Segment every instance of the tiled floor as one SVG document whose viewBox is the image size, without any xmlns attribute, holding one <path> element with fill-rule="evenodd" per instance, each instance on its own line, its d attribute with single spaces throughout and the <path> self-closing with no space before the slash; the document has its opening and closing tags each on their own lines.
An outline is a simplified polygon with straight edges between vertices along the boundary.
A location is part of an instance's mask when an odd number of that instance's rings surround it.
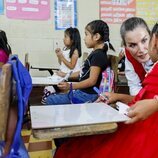
<svg viewBox="0 0 158 158">
<path fill-rule="evenodd" d="M 23 139 L 25 143 L 25 145 L 29 153 L 30 157 L 31 158 L 53 158 L 53 156 L 52 156 L 55 149 L 55 146 L 53 141 L 51 140 L 39 140 L 34 138 L 32 134 L 32 131 L 31 130 L 23 129 L 22 132 Z"/>
</svg>

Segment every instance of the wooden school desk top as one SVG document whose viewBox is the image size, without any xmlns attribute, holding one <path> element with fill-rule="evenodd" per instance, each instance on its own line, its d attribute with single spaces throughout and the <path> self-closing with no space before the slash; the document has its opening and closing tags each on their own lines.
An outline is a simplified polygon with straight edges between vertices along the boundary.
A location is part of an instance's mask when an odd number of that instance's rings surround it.
<svg viewBox="0 0 158 158">
<path fill-rule="evenodd" d="M 42 86 L 53 85 L 57 85 L 59 82 L 60 81 L 54 80 L 50 77 L 30 77 L 32 78 L 32 82 L 33 86 Z"/>
<path fill-rule="evenodd" d="M 115 132 L 117 129 L 117 123 L 103 123 L 101 124 L 84 125 L 78 126 L 74 126 L 58 128 L 39 129 L 33 129 L 33 135 L 35 138 L 42 139 L 50 139 L 59 138 L 70 137 L 81 136 L 88 135 L 103 134 Z"/>
<path fill-rule="evenodd" d="M 39 106 L 32 106 L 30 107 L 31 113 L 31 118 L 33 133 L 35 137 L 40 138 L 52 138 L 69 137 L 85 135 L 99 134 L 106 133 L 110 133 L 116 131 L 117 127 L 117 125 L 115 122 L 125 121 L 129 119 L 128 117 L 122 114 L 121 114 L 116 110 L 104 103 L 88 103 L 84 104 L 75 104 L 61 105 Z"/>
</svg>

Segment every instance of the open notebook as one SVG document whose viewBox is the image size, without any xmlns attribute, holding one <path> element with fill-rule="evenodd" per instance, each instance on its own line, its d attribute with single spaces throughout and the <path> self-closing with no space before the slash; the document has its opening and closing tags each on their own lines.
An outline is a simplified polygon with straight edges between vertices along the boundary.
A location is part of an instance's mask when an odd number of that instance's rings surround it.
<svg viewBox="0 0 158 158">
<path fill-rule="evenodd" d="M 119 113 L 119 112 L 108 105 L 104 103 L 86 103 L 84 104 L 74 104 L 60 105 L 40 106 L 32 106 L 30 107 L 31 115 L 32 127 L 33 129 L 48 128 L 62 127 L 73 126 L 82 125 L 97 124 L 101 123 L 120 122 L 125 121 L 129 119 L 126 115 Z"/>
</svg>

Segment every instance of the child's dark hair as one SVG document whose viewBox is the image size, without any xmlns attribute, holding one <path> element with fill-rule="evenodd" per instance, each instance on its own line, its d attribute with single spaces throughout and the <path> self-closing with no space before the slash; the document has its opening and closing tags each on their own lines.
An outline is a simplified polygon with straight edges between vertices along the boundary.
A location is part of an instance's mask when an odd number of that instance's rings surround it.
<svg viewBox="0 0 158 158">
<path fill-rule="evenodd" d="M 151 34 L 151 39 L 153 35 L 154 33 L 157 37 L 158 35 L 158 23 L 156 23 L 153 28 Z"/>
<path fill-rule="evenodd" d="M 5 32 L 2 30 L 0 30 L 0 49 L 4 50 L 7 55 L 10 56 L 8 55 L 12 53 L 11 48 L 8 43 L 7 37 Z"/>
<path fill-rule="evenodd" d="M 142 18 L 137 17 L 134 17 L 130 18 L 124 21 L 121 26 L 120 31 L 120 32 L 124 46 L 125 45 L 126 47 L 125 36 L 128 31 L 132 31 L 138 27 L 140 27 L 140 26 L 145 28 L 150 35 L 150 31 L 149 28 L 147 24 Z"/>
<path fill-rule="evenodd" d="M 75 28 L 69 27 L 71 28 L 67 28 L 65 31 L 65 35 L 66 33 L 70 38 L 72 40 L 72 44 L 70 49 L 70 53 L 69 57 L 71 58 L 76 48 L 78 50 L 78 54 L 80 58 L 82 54 L 81 49 L 81 39 L 79 31 L 77 28 Z"/>
<path fill-rule="evenodd" d="M 103 41 L 104 42 L 104 46 L 103 48 L 105 51 L 106 52 L 108 51 L 108 47 L 109 48 L 114 51 L 115 51 L 115 50 L 111 43 L 110 44 L 109 33 L 109 28 L 108 26 L 104 21 L 100 20 L 95 20 L 87 24 L 86 29 L 87 30 L 93 35 L 97 34 L 96 33 L 100 34 L 101 38 L 100 37 L 100 41 Z"/>
</svg>

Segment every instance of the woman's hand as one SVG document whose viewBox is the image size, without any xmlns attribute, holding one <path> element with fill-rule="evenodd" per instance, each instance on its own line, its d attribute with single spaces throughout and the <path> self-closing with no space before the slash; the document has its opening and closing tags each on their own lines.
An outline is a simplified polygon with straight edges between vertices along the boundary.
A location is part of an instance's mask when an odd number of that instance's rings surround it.
<svg viewBox="0 0 158 158">
<path fill-rule="evenodd" d="M 118 94 L 116 93 L 109 92 L 105 92 L 103 95 L 102 93 L 103 96 L 101 96 L 99 96 L 99 98 L 95 101 L 98 102 L 104 102 L 108 104 L 114 103 L 118 101 L 119 99 L 118 98 Z M 108 98 L 107 99 L 106 101 L 105 98 Z M 104 97 L 102 97 L 105 96 L 105 97 L 104 99 Z"/>
<path fill-rule="evenodd" d="M 146 119 L 155 112 L 158 111 L 158 101 L 155 99 L 144 99 L 146 100 L 141 100 L 137 102 L 133 105 L 131 107 L 129 110 L 128 115 L 128 117 L 132 118 L 124 123 L 129 124 L 130 124 L 134 123 L 138 121 L 144 120 Z"/>
<path fill-rule="evenodd" d="M 70 84 L 67 82 L 61 82 L 57 85 L 60 90 L 64 91 L 68 91 L 70 88 Z"/>
</svg>

